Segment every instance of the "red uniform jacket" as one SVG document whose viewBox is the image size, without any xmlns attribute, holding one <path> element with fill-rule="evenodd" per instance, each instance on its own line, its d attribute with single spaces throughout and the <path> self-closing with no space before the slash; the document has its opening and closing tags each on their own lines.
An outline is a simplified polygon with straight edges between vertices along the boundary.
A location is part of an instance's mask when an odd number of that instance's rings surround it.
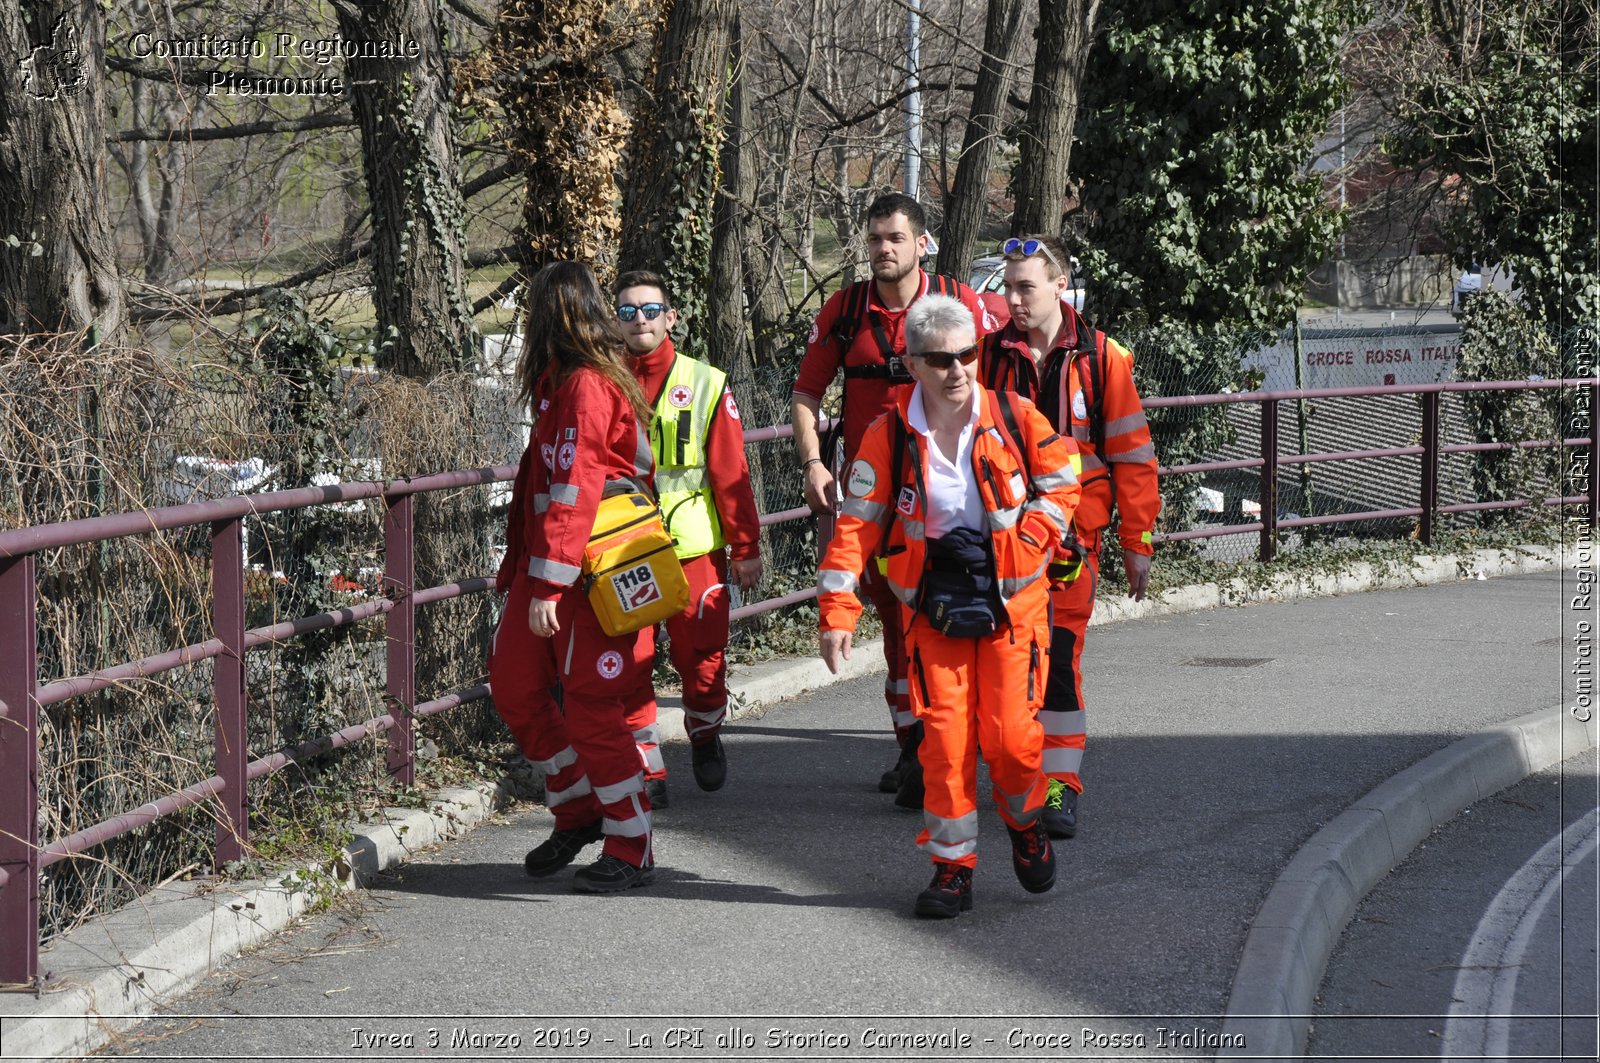
<svg viewBox="0 0 1600 1063">
<path fill-rule="evenodd" d="M 840 370 L 848 367 L 884 365 L 882 346 L 869 321 L 862 321 L 848 350 L 834 329 L 844 308 L 846 289 L 839 290 L 825 302 L 808 337 L 806 349 L 792 394 L 820 401 Z M 898 386 L 885 379 L 847 379 L 845 383 L 844 432 L 846 462 L 855 455 L 868 425 L 880 415 L 892 408 Z M 883 339 L 896 356 L 905 352 L 904 320 L 907 307 L 893 311 L 883 308 L 874 282 L 869 288 L 867 319 L 874 310 L 883 330 Z M 964 284 L 957 284 L 956 296 L 972 311 L 978 337 L 999 326 L 976 293 Z M 929 291 L 929 276 L 921 271 L 918 298 Z"/>
<path fill-rule="evenodd" d="M 591 369 L 578 369 L 556 385 L 547 374 L 536 390 L 533 434 L 516 475 L 508 525 L 507 552 L 497 578 L 497 589 L 506 590 L 519 569 L 529 576 L 535 599 L 556 600 L 579 579 L 585 549 L 607 484 L 625 480 L 631 489 L 653 488 L 653 459 L 647 437 L 626 397 L 607 379 Z"/>
</svg>

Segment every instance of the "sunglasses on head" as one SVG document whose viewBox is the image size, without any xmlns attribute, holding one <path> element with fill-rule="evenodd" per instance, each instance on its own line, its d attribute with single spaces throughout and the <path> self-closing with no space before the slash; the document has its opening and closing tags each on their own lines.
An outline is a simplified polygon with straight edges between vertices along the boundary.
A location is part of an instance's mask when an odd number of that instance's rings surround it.
<svg viewBox="0 0 1600 1063">
<path fill-rule="evenodd" d="M 653 321 L 668 309 L 664 303 L 652 302 L 640 305 L 623 304 L 616 307 L 616 315 L 619 320 L 625 322 L 632 322 L 641 311 L 646 321 Z"/>
<path fill-rule="evenodd" d="M 911 357 L 921 358 L 929 367 L 940 369 L 949 368 L 958 361 L 964 366 L 971 364 L 979 357 L 979 346 L 975 344 L 959 351 L 932 351 L 916 353 L 911 353 Z"/>
<path fill-rule="evenodd" d="M 1051 264 L 1060 272 L 1067 272 L 1047 246 L 1039 239 L 1025 239 L 1013 237 L 1007 240 L 1002 246 L 1002 255 L 1011 256 L 1019 255 L 1025 258 L 1042 253 Z"/>
</svg>

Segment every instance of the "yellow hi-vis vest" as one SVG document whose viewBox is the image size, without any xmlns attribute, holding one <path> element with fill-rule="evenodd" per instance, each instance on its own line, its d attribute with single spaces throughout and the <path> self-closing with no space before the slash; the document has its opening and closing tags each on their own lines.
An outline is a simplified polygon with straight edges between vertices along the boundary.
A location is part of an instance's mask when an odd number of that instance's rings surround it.
<svg viewBox="0 0 1600 1063">
<path fill-rule="evenodd" d="M 710 422 L 725 389 L 726 373 L 697 360 L 677 354 L 657 400 L 650 434 L 656 465 L 656 484 L 665 526 L 676 542 L 675 553 L 681 559 L 693 558 L 723 547 L 725 542 L 707 468 L 706 448 Z"/>
</svg>

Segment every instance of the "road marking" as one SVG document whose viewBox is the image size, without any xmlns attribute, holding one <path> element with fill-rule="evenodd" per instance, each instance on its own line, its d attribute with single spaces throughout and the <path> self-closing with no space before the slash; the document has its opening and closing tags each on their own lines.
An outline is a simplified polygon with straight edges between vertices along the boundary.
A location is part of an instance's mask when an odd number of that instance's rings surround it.
<svg viewBox="0 0 1600 1063">
<path fill-rule="evenodd" d="M 1600 835 L 1600 808 L 1557 833 L 1507 881 L 1480 919 L 1459 965 L 1440 1058 L 1507 1058 L 1517 980 L 1536 927 L 1549 902 L 1558 894 L 1568 873 L 1595 851 Z M 1563 843 L 1576 834 L 1580 837 L 1569 845 Z"/>
</svg>

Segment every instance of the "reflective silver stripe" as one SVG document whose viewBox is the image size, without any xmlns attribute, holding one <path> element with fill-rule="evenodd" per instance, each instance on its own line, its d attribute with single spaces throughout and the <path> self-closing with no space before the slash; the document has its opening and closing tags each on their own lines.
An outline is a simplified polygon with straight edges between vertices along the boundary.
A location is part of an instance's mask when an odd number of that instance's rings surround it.
<svg viewBox="0 0 1600 1063">
<path fill-rule="evenodd" d="M 915 713 L 909 710 L 897 710 L 893 711 L 893 724 L 897 729 L 911 727 L 916 721 Z"/>
<path fill-rule="evenodd" d="M 909 694 L 910 690 L 909 680 L 903 677 L 899 679 L 886 682 L 886 689 L 897 695 Z"/>
<path fill-rule="evenodd" d="M 1081 452 L 1082 466 L 1082 470 L 1087 471 L 1105 468 L 1104 462 L 1094 453 L 1087 451 Z"/>
<path fill-rule="evenodd" d="M 644 788 L 642 775 L 636 774 L 622 782 L 603 786 L 596 786 L 594 791 L 598 799 L 604 804 L 612 804 L 620 801 L 632 794 L 642 792 Z"/>
<path fill-rule="evenodd" d="M 1043 797 L 1042 793 L 1038 804 L 1029 808 L 1028 799 L 1032 786 L 1019 795 L 1008 794 L 997 786 L 994 789 L 995 795 L 1003 801 L 1007 810 L 1018 823 L 1026 823 L 1033 819 L 1037 818 L 1037 814 L 1043 803 Z"/>
<path fill-rule="evenodd" d="M 1033 478 L 1033 482 L 1037 490 L 1041 492 L 1049 492 L 1076 483 L 1078 479 L 1069 466 L 1063 466 L 1059 471 L 1036 474 Z"/>
<path fill-rule="evenodd" d="M 1008 508 L 992 510 L 986 513 L 986 520 L 991 529 L 998 530 L 1003 530 L 1014 527 L 1023 510 L 1023 506 L 1016 506 Z"/>
<path fill-rule="evenodd" d="M 1142 463 L 1155 460 L 1156 455 L 1153 444 L 1146 444 L 1129 451 L 1118 454 L 1108 454 L 1105 460 L 1115 463 Z"/>
<path fill-rule="evenodd" d="M 1045 571 L 1048 565 L 1048 557 L 1031 575 L 1018 578 L 1005 578 L 1000 581 L 1000 593 L 1003 599 L 1008 600 L 1014 597 L 1021 591 L 1043 577 Z"/>
<path fill-rule="evenodd" d="M 658 728 L 656 724 L 652 724 L 634 731 L 633 736 L 635 743 L 657 745 L 660 741 Z"/>
<path fill-rule="evenodd" d="M 648 837 L 651 832 L 651 813 L 641 812 L 625 820 L 618 820 L 607 817 L 602 820 L 602 830 L 605 835 L 628 837 Z"/>
<path fill-rule="evenodd" d="M 565 586 L 572 585 L 582 575 L 579 567 L 542 558 L 530 558 L 527 574 L 533 578 L 543 579 L 551 583 Z"/>
<path fill-rule="evenodd" d="M 534 762 L 536 767 L 540 769 L 545 775 L 554 775 L 564 768 L 577 762 L 578 755 L 573 747 L 570 745 L 548 760 Z"/>
<path fill-rule="evenodd" d="M 1090 438 L 1090 427 L 1086 424 L 1082 424 L 1074 423 L 1071 428 L 1073 438 L 1078 441 L 1088 441 Z"/>
<path fill-rule="evenodd" d="M 1051 500 L 1039 497 L 1025 507 L 1029 511 L 1042 513 L 1050 519 L 1063 535 L 1068 529 L 1068 522 L 1067 518 L 1060 508 Z"/>
<path fill-rule="evenodd" d="M 941 859 L 954 860 L 971 855 L 977 851 L 978 814 L 974 811 L 958 818 L 946 819 L 924 812 L 924 824 L 929 839 L 920 846 L 933 856 Z"/>
<path fill-rule="evenodd" d="M 652 474 L 655 466 L 653 453 L 646 424 L 642 422 L 636 422 L 636 440 L 635 473 L 642 480 Z"/>
<path fill-rule="evenodd" d="M 685 716 L 695 720 L 713 724 L 721 722 L 726 716 L 726 704 L 710 710 L 700 711 L 684 708 Z"/>
<path fill-rule="evenodd" d="M 1064 774 L 1074 774 L 1080 771 L 1084 751 L 1078 748 L 1060 747 L 1052 748 L 1048 747 L 1043 750 L 1042 769 L 1047 776 L 1053 777 Z"/>
<path fill-rule="evenodd" d="M 706 487 L 708 482 L 708 474 L 705 466 L 690 468 L 680 468 L 658 469 L 656 475 L 656 483 L 659 495 L 671 492 L 691 492 L 698 491 Z"/>
<path fill-rule="evenodd" d="M 534 496 L 534 510 L 536 514 L 541 514 L 547 512 L 549 505 L 551 496 L 547 493 L 536 493 Z"/>
<path fill-rule="evenodd" d="M 888 511 L 886 506 L 868 499 L 855 496 L 849 496 L 841 503 L 840 512 L 841 516 L 849 515 L 871 523 L 879 523 L 883 521 Z"/>
<path fill-rule="evenodd" d="M 978 815 L 975 810 L 957 818 L 947 819 L 925 812 L 924 817 L 924 825 L 929 834 L 930 840 L 948 844 L 954 844 L 976 839 L 978 832 Z"/>
<path fill-rule="evenodd" d="M 1084 709 L 1065 711 L 1041 710 L 1038 717 L 1044 728 L 1044 735 L 1049 736 L 1069 736 L 1086 734 L 1086 714 Z"/>
<path fill-rule="evenodd" d="M 1149 425 L 1146 416 L 1141 410 L 1134 413 L 1107 421 L 1105 427 L 1105 434 L 1109 439 Z"/>
<path fill-rule="evenodd" d="M 580 491 L 580 484 L 551 484 L 548 497 L 550 501 L 576 507 L 579 501 Z"/>
<path fill-rule="evenodd" d="M 636 746 L 640 756 L 644 771 L 653 775 L 664 773 L 666 769 L 663 757 L 658 747 L 654 746 Z"/>
<path fill-rule="evenodd" d="M 557 791 L 546 790 L 545 804 L 547 808 L 554 808 L 567 802 L 591 794 L 592 788 L 587 775 L 581 777 L 577 783 L 563 790 Z"/>
<path fill-rule="evenodd" d="M 859 581 L 855 574 L 833 569 L 821 568 L 818 572 L 818 591 L 825 593 L 834 592 L 854 592 L 857 588 Z"/>
<path fill-rule="evenodd" d="M 918 597 L 917 587 L 905 588 L 891 580 L 886 578 L 886 582 L 892 591 L 901 602 L 914 607 Z"/>
<path fill-rule="evenodd" d="M 925 538 L 925 522 L 918 520 L 902 519 L 901 525 L 906 540 L 922 542 Z"/>
</svg>

